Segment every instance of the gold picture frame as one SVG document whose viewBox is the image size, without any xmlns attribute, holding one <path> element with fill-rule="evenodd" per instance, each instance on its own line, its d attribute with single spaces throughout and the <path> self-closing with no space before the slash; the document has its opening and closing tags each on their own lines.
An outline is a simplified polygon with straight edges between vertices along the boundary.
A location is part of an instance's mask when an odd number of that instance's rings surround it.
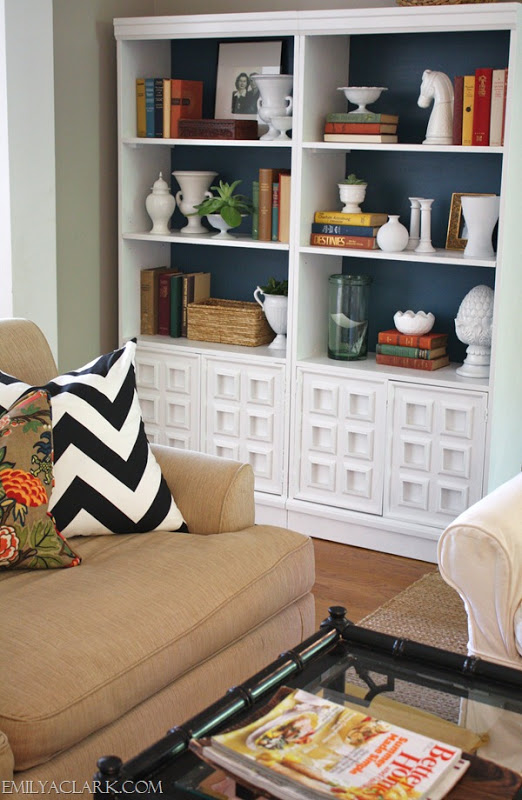
<svg viewBox="0 0 522 800">
<path fill-rule="evenodd" d="M 446 249 L 457 250 L 461 250 L 465 249 L 467 243 L 467 239 L 461 236 L 464 223 L 462 212 L 461 198 L 464 196 L 494 196 L 494 193 L 483 194 L 483 193 L 458 192 L 452 194 L 449 218 L 448 223 L 446 243 Z"/>
</svg>

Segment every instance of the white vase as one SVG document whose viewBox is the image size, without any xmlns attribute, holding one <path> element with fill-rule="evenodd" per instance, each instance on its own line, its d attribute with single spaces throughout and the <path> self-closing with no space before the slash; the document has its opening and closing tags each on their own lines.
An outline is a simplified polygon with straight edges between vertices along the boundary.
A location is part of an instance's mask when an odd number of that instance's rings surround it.
<svg viewBox="0 0 522 800">
<path fill-rule="evenodd" d="M 378 229 L 376 240 L 380 249 L 386 252 L 398 252 L 404 250 L 407 246 L 409 239 L 409 234 L 408 230 L 403 224 L 399 222 L 399 215 L 388 215 L 388 222 Z"/>
<path fill-rule="evenodd" d="M 160 172 L 159 177 L 154 183 L 151 192 L 147 197 L 145 203 L 147 212 L 152 220 L 153 226 L 150 233 L 156 235 L 167 235 L 171 232 L 168 224 L 175 208 L 175 200 L 171 193 L 168 185 L 162 177 L 162 172 Z"/>
<path fill-rule="evenodd" d="M 254 298 L 262 307 L 269 324 L 276 336 L 268 347 L 275 349 L 281 349 L 286 347 L 287 317 L 288 301 L 288 297 L 284 295 L 265 295 L 259 285 L 254 292 Z M 264 296 L 264 302 L 259 298 L 262 293 Z"/>
<path fill-rule="evenodd" d="M 499 215 L 500 196 L 462 196 L 461 200 L 463 213 L 468 233 L 467 243 L 463 254 L 465 258 L 473 258 L 488 259 L 493 258 L 495 254 L 492 244 L 492 234 Z"/>
<path fill-rule="evenodd" d="M 224 238 L 231 239 L 235 238 L 231 234 L 227 233 L 231 226 L 222 218 L 220 214 L 216 213 L 217 214 L 210 214 L 206 215 L 208 221 L 212 227 L 217 229 L 220 232 L 212 235 L 212 238 Z"/>
<path fill-rule="evenodd" d="M 273 140 L 279 137 L 279 131 L 272 125 L 271 118 L 291 115 L 293 103 L 291 95 L 293 84 L 293 75 L 283 74 L 256 74 L 254 78 L 260 94 L 257 104 L 259 117 L 270 126 L 267 132 L 259 138 L 265 140 Z"/>
<path fill-rule="evenodd" d="M 188 216 L 193 214 L 196 206 L 202 202 L 206 197 L 211 197 L 214 195 L 209 190 L 210 185 L 218 173 L 209 171 L 174 171 L 172 174 L 176 179 L 181 189 L 176 193 L 175 198 L 181 213 L 187 216 L 187 225 L 180 229 L 180 233 L 187 235 L 204 234 L 208 234 L 208 229 L 202 225 L 200 217 L 196 214 L 193 216 Z"/>
<path fill-rule="evenodd" d="M 340 199 L 344 206 L 342 209 L 342 213 L 360 213 L 361 211 L 360 205 L 364 201 L 367 187 L 367 184 L 348 184 L 338 183 L 339 193 Z"/>
</svg>

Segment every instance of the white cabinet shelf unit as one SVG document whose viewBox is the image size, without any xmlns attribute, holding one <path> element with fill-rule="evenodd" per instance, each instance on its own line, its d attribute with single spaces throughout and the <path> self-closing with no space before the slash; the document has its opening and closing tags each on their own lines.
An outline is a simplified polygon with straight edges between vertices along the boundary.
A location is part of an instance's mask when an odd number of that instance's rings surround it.
<svg viewBox="0 0 522 800">
<path fill-rule="evenodd" d="M 520 240 L 522 85 L 521 4 L 515 3 L 480 4 L 132 18 L 114 20 L 118 52 L 119 172 L 119 329 L 121 340 L 137 335 L 139 392 L 150 437 L 158 441 L 250 461 L 255 471 L 258 518 L 342 542 L 434 561 L 439 533 L 459 511 L 516 473 L 522 464 L 522 370 L 518 367 L 522 350 Z M 213 117 L 218 43 L 265 39 L 283 41 L 283 71 L 294 73 L 292 140 L 284 143 L 136 138 L 135 79 L 147 76 L 194 78 L 205 81 L 203 116 Z M 272 275 L 289 280 L 288 343 L 286 353 L 139 334 L 139 281 L 141 268 L 167 264 L 189 271 L 203 269 L 212 271 L 212 296 L 251 300 L 254 288 Z M 168 177 L 174 169 L 214 169 L 223 180 L 242 179 L 245 194 L 261 166 L 291 168 L 290 243 L 252 241 L 247 222 L 241 226 L 236 242 L 182 236 L 175 211 L 171 235 L 152 237 L 144 200 L 159 172 Z M 327 313 L 328 275 L 341 272 L 371 275 L 369 349 L 374 352 L 378 331 L 393 326 L 393 312 L 410 308 L 434 311 L 437 329 L 449 333 L 450 366 L 433 372 L 378 366 L 371 351 L 366 361 L 345 363 L 327 357 Z M 509 67 L 504 146 L 500 147 L 423 146 L 430 111 L 417 105 L 423 70 L 430 67 L 452 76 L 471 73 L 480 66 Z M 337 181 L 352 171 L 369 181 L 363 210 L 400 214 L 402 223 L 409 225 L 409 196 L 433 197 L 432 234 L 435 253 L 340 250 L 310 246 L 310 227 L 315 210 L 340 210 Z M 339 85 L 387 85 L 374 110 L 399 114 L 399 145 L 341 144 L 322 141 L 326 113 L 348 109 Z M 462 251 L 444 249 L 452 192 L 501 194 L 495 259 L 464 259 Z M 455 373 L 466 352 L 454 333 L 454 318 L 465 293 L 482 282 L 496 290 L 490 380 L 466 380 Z"/>
</svg>

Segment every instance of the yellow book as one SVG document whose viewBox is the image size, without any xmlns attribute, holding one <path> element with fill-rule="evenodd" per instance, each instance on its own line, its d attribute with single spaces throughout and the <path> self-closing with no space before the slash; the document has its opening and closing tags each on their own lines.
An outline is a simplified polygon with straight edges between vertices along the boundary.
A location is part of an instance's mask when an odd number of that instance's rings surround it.
<svg viewBox="0 0 522 800">
<path fill-rule="evenodd" d="M 136 81 L 136 105 L 137 137 L 146 137 L 146 120 L 145 97 L 145 79 L 139 77 Z"/>
<path fill-rule="evenodd" d="M 347 213 L 335 211 L 316 211 L 314 215 L 314 222 L 319 223 L 326 223 L 365 226 L 373 227 L 382 225 L 388 221 L 388 215 L 385 213 Z"/>
<path fill-rule="evenodd" d="M 464 75 L 463 100 L 463 111 L 462 134 L 462 145 L 472 145 L 473 131 L 474 88 L 475 84 L 475 75 Z"/>
</svg>

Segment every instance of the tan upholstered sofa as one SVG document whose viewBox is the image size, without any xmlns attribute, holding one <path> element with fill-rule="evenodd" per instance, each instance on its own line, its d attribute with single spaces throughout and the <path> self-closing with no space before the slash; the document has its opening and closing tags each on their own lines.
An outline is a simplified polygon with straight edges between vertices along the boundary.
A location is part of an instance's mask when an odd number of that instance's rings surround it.
<svg viewBox="0 0 522 800">
<path fill-rule="evenodd" d="M 253 474 L 249 465 L 154 445 L 153 450 L 191 533 L 178 535 L 167 532 L 71 538 L 69 543 L 84 561 L 73 569 L 31 570 L 3 570 L 0 575 L 0 604 L 2 611 L 0 650 L 0 780 L 14 780 L 18 788 L 23 780 L 90 782 L 100 756 L 114 753 L 127 760 L 165 734 L 167 730 L 197 712 L 311 633 L 314 627 L 314 564 L 312 543 L 307 537 L 281 528 L 254 524 Z M 43 384 L 58 373 L 46 339 L 34 324 L 21 320 L 0 320 L 0 369 L 32 384 Z"/>
</svg>

